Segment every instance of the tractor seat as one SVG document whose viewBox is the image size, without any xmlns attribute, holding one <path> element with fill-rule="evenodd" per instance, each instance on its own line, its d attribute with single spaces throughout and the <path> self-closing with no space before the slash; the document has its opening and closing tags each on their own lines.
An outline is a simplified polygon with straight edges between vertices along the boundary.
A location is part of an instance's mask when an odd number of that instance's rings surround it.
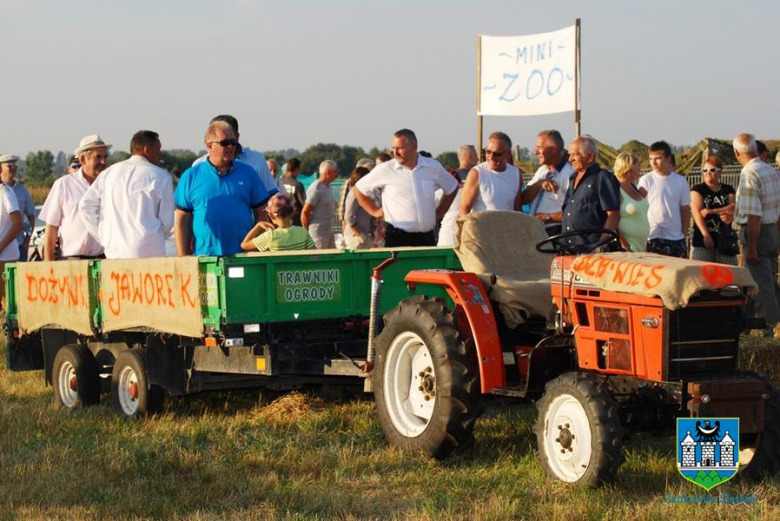
<svg viewBox="0 0 780 521">
<path fill-rule="evenodd" d="M 528 321 L 532 317 L 547 317 L 553 306 L 549 278 L 550 268 L 554 255 L 538 253 L 535 248 L 536 243 L 547 237 L 543 224 L 537 219 L 519 212 L 499 211 L 473 212 L 459 219 L 457 225 L 458 245 L 455 249 L 464 270 L 477 274 L 486 290 L 491 301 L 497 303 L 508 327 L 513 328 Z M 491 282 L 495 275 L 495 284 Z"/>
</svg>

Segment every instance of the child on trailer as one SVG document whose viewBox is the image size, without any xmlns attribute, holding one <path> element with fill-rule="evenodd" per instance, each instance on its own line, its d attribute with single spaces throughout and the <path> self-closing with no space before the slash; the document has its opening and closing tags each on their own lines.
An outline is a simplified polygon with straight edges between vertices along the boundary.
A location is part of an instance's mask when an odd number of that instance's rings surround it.
<svg viewBox="0 0 780 521">
<path fill-rule="evenodd" d="M 315 243 L 305 228 L 293 225 L 294 208 L 289 197 L 281 194 L 276 194 L 269 200 L 266 209 L 273 223 L 277 228 L 265 231 L 264 223 L 258 223 L 251 229 L 242 242 L 241 246 L 244 251 L 283 251 L 316 249 Z"/>
</svg>

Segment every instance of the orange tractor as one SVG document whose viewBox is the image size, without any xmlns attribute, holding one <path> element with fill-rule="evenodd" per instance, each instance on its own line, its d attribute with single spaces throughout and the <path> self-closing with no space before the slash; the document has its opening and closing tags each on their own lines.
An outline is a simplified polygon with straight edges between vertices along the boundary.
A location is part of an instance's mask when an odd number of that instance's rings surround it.
<svg viewBox="0 0 780 521">
<path fill-rule="evenodd" d="M 643 254 L 619 253 L 594 254 L 594 249 L 616 239 L 613 231 L 601 230 L 606 238 L 589 248 L 569 243 L 573 236 L 594 231 L 575 232 L 547 238 L 542 227 L 530 217 L 506 212 L 486 212 L 467 217 L 462 224 L 458 254 L 465 271 L 423 270 L 409 272 L 405 279 L 409 286 L 434 285 L 445 288 L 453 304 L 450 309 L 444 300 L 415 296 L 402 301 L 384 317 L 384 328 L 375 341 L 376 363 L 371 375 L 378 417 L 388 443 L 441 458 L 474 444 L 473 430 L 481 409 L 482 394 L 536 400 L 538 455 L 548 475 L 562 481 L 597 485 L 614 481 L 623 459 L 622 446 L 626 432 L 672 427 L 676 417 L 740 417 L 740 463 L 743 473 L 754 478 L 777 470 L 780 459 L 780 394 L 761 376 L 736 369 L 740 334 L 749 326 L 743 310 L 755 285 L 746 269 Z"/>
</svg>

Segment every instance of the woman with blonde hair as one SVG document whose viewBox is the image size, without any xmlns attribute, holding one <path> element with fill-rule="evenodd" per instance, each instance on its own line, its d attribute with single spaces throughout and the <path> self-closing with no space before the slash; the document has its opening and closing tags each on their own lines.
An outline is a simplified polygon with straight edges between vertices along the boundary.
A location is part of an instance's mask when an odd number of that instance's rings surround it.
<svg viewBox="0 0 780 521">
<path fill-rule="evenodd" d="M 645 251 L 648 236 L 650 229 L 647 216 L 648 210 L 648 203 L 646 199 L 646 191 L 636 186 L 640 172 L 640 165 L 637 157 L 629 153 L 622 153 L 617 156 L 614 167 L 614 173 L 620 183 L 621 193 L 620 221 L 618 226 L 621 245 L 628 251 L 635 252 Z"/>
<path fill-rule="evenodd" d="M 704 161 L 701 169 L 703 182 L 694 186 L 691 190 L 691 211 L 695 223 L 692 240 L 691 259 L 732 265 L 736 265 L 738 250 L 736 234 L 731 226 L 734 217 L 735 197 L 735 189 L 730 185 L 721 183 L 722 161 L 716 155 L 710 155 Z"/>
</svg>

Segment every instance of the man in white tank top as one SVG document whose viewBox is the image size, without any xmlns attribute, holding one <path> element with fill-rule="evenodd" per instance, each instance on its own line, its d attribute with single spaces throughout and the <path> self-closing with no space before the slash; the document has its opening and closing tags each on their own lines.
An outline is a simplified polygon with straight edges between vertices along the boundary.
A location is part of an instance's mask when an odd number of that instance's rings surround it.
<svg viewBox="0 0 780 521">
<path fill-rule="evenodd" d="M 510 164 L 512 143 L 509 137 L 501 132 L 494 132 L 489 137 L 486 151 L 487 161 L 477 165 L 469 171 L 462 193 L 460 209 L 460 215 L 467 215 L 470 211 L 503 210 L 511 211 L 519 209 L 522 184 L 522 177 L 518 168 Z"/>
</svg>

